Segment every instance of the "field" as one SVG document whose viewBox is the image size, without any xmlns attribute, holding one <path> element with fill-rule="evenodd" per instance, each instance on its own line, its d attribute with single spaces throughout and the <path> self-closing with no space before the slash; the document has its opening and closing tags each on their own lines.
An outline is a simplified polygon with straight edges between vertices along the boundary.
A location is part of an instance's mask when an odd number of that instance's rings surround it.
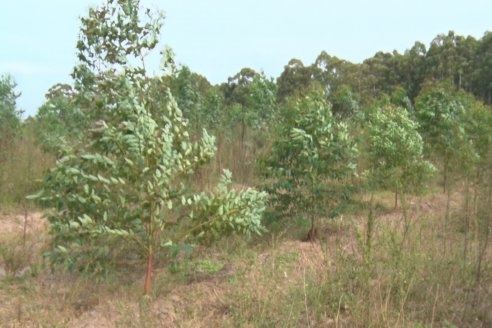
<svg viewBox="0 0 492 328">
<path fill-rule="evenodd" d="M 163 47 L 160 69 L 153 68 L 150 54 L 157 51 L 165 14 L 142 7 L 140 1 L 107 0 L 81 18 L 71 82 L 52 85 L 33 117 L 24 117 L 16 101 L 21 95 L 11 74 L 0 75 L 0 327 L 402 327 L 415 328 L 492 327 L 492 33 L 486 32 L 480 40 L 450 32 L 436 36 L 427 48 L 419 41 L 404 52 L 380 52 L 358 64 L 321 52 L 310 66 L 293 57 L 276 79 L 247 66 L 218 85 L 178 61 L 170 47 Z"/>
<path fill-rule="evenodd" d="M 324 222 L 319 231 L 319 239 L 314 242 L 302 242 L 303 232 L 293 226 L 273 226 L 268 234 L 250 239 L 236 236 L 223 239 L 212 247 L 198 247 L 187 257 L 180 253 L 176 258 L 160 257 L 154 272 L 155 285 L 151 295 L 142 298 L 143 273 L 137 259 L 120 257 L 117 269 L 106 276 L 82 275 L 60 271 L 52 272 L 41 256 L 49 239 L 45 224 L 39 212 L 2 214 L 0 221 L 0 275 L 0 327 L 198 327 L 368 327 L 489 327 L 492 322 L 492 243 L 488 242 L 485 250 L 474 237 L 474 221 L 467 238 L 463 229 L 463 198 L 459 192 L 451 196 L 449 222 L 445 222 L 446 197 L 437 190 L 431 195 L 409 199 L 410 230 L 404 242 L 401 212 L 393 207 L 392 194 L 378 194 L 371 264 L 364 263 L 364 240 L 366 216 L 363 197 L 350 213 L 334 220 Z M 469 239 L 467 249 L 464 254 L 465 238 Z M 477 261 L 481 261 L 481 268 L 477 269 Z"/>
</svg>

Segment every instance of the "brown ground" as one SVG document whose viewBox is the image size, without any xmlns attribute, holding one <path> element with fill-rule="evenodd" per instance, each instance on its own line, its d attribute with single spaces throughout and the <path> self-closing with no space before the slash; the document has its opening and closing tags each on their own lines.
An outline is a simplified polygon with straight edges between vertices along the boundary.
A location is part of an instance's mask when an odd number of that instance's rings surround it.
<svg viewBox="0 0 492 328">
<path fill-rule="evenodd" d="M 34 212 L 31 211 L 23 213 L 0 213 L 0 235 L 19 234 L 23 233 L 25 228 L 27 233 L 38 233 L 44 231 L 46 226 L 46 220 L 43 219 L 43 214 L 40 212 Z"/>
<path fill-rule="evenodd" d="M 206 273 L 195 272 L 194 276 L 178 279 L 165 268 L 158 268 L 154 274 L 154 295 L 148 298 L 141 298 L 141 289 L 143 285 L 143 277 L 125 285 L 117 281 L 106 285 L 85 280 L 77 276 L 64 273 L 51 273 L 48 269 L 42 270 L 34 277 L 20 278 L 12 283 L 12 278 L 6 276 L 4 261 L 0 257 L 0 327 L 34 327 L 49 326 L 72 327 L 231 327 L 235 323 L 231 309 L 231 302 L 242 302 L 237 299 L 231 300 L 231 296 L 241 292 L 255 300 L 262 300 L 271 296 L 286 295 L 290 286 L 301 286 L 306 283 L 306 272 L 309 272 L 311 281 L 320 281 L 335 268 L 335 257 L 359 253 L 355 234 L 365 230 L 363 218 L 343 217 L 336 222 L 325 225 L 318 231 L 321 242 L 310 243 L 272 236 L 271 240 L 238 258 L 222 257 L 217 260 L 225 264 L 218 272 Z M 21 243 L 13 243 L 14 239 L 21 240 L 26 236 L 30 255 L 41 251 L 47 242 L 45 221 L 39 211 L 27 214 L 0 215 L 0 242 L 9 243 L 16 249 L 26 249 Z M 446 203 L 446 195 L 434 194 L 423 198 L 409 197 L 409 217 L 413 220 L 433 215 L 443 215 Z M 375 200 L 382 205 L 377 221 L 376 230 L 380 227 L 398 228 L 402 223 L 400 211 L 392 209 L 392 199 L 387 195 Z M 18 250 L 18 254 L 26 257 L 27 261 L 21 264 L 16 276 L 29 276 L 30 265 L 39 260 Z M 461 194 L 454 194 L 451 203 L 451 208 L 458 209 L 462 200 Z M 325 326 L 335 326 L 335 318 L 324 318 Z M 308 325 L 310 317 L 300 322 L 299 326 Z M 492 260 L 492 250 L 489 250 L 488 260 Z"/>
</svg>

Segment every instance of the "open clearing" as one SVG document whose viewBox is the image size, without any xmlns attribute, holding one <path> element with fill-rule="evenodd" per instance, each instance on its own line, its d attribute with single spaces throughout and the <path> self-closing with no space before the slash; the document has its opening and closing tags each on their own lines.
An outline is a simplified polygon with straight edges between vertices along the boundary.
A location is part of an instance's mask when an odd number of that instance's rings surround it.
<svg viewBox="0 0 492 328">
<path fill-rule="evenodd" d="M 94 277 L 58 270 L 51 272 L 48 265 L 44 265 L 40 255 L 47 249 L 49 240 L 45 222 L 40 212 L 12 215 L 2 214 L 0 221 L 0 240 L 10 251 L 11 260 L 5 252 L 0 265 L 0 326 L 5 327 L 208 327 L 255 326 L 344 327 L 358 326 L 364 306 L 364 293 L 359 284 L 361 272 L 357 267 L 362 265 L 361 247 L 358 239 L 364 230 L 364 218 L 361 211 L 331 221 L 327 220 L 320 229 L 318 242 L 301 242 L 299 232 L 292 232 L 287 226 L 249 241 L 239 237 L 229 237 L 213 247 L 196 247 L 190 258 L 184 258 L 175 263 L 163 256 L 153 273 L 155 277 L 152 296 L 142 298 L 143 267 L 138 260 L 105 277 Z M 447 198 L 439 193 L 410 199 L 409 213 L 412 221 L 410 242 L 405 244 L 402 260 L 415 260 L 414 268 L 405 263 L 396 271 L 412 280 L 404 284 L 406 300 L 397 314 L 392 303 L 398 303 L 398 294 L 392 295 L 392 290 L 398 288 L 392 274 L 385 270 L 397 270 L 387 264 L 391 257 L 387 252 L 390 232 L 402 230 L 400 210 L 393 210 L 390 194 L 383 194 L 377 197 L 378 211 L 373 273 L 370 280 L 372 300 L 371 309 L 371 321 L 393 327 L 414 327 L 421 317 L 432 318 L 435 323 L 452 322 L 457 326 L 486 327 L 492 323 L 492 252 L 490 245 L 487 251 L 482 281 L 479 287 L 480 298 L 473 312 L 476 316 L 473 321 L 462 313 L 472 301 L 475 293 L 461 288 L 462 280 L 457 268 L 449 263 L 448 272 L 441 272 L 429 265 L 443 259 L 452 259 L 459 250 L 463 234 L 459 232 L 459 222 L 453 222 L 446 233 L 446 243 L 439 232 Z M 412 290 L 427 286 L 433 299 L 426 303 Z M 453 213 L 458 213 L 462 197 L 455 193 L 450 202 Z M 470 245 L 469 261 L 473 261 L 474 245 Z M 431 316 L 423 315 L 427 310 L 433 312 Z M 431 281 L 440 281 L 441 285 L 433 285 Z M 451 215 L 452 220 L 457 220 L 457 215 Z M 325 304 L 325 309 L 319 309 L 320 304 Z"/>
</svg>

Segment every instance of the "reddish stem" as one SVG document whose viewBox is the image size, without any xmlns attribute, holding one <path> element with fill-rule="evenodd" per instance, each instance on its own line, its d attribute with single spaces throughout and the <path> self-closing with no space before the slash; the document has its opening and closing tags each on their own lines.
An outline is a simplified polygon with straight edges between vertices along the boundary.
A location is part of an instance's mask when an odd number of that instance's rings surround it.
<svg viewBox="0 0 492 328">
<path fill-rule="evenodd" d="M 144 289 L 144 294 L 147 295 L 150 293 L 151 285 L 151 276 L 153 261 L 153 253 L 151 248 L 148 253 L 147 260 L 146 273 Z"/>
</svg>

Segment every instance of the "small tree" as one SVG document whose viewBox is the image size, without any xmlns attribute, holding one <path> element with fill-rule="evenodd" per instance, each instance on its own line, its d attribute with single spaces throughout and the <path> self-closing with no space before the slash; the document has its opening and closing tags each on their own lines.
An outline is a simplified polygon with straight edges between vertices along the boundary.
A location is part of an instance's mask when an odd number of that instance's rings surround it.
<svg viewBox="0 0 492 328">
<path fill-rule="evenodd" d="M 45 97 L 46 101 L 38 110 L 36 117 L 36 128 L 38 137 L 42 142 L 44 150 L 55 153 L 60 143 L 64 140 L 72 143 L 81 139 L 90 122 L 84 116 L 84 114 L 75 103 L 77 96 L 71 86 L 67 84 L 57 84 L 50 88 Z"/>
<path fill-rule="evenodd" d="M 443 169 L 443 187 L 444 191 L 450 187 L 451 177 L 460 171 L 465 166 L 470 165 L 474 156 L 470 141 L 465 130 L 465 119 L 466 109 L 462 102 L 452 91 L 452 86 L 445 83 L 435 84 L 429 83 L 424 86 L 422 91 L 416 100 L 416 118 L 419 124 L 419 131 L 425 141 L 426 153 L 434 160 L 441 162 Z"/>
<path fill-rule="evenodd" d="M 468 107 L 469 109 L 466 114 L 466 119 L 465 130 L 473 147 L 474 153 L 476 156 L 474 158 L 473 165 L 469 173 L 473 176 L 472 180 L 477 184 L 482 184 L 487 171 L 492 168 L 489 158 L 492 144 L 492 113 L 491 109 L 472 97 L 468 98 Z"/>
<path fill-rule="evenodd" d="M 487 186 L 489 182 L 488 176 L 492 168 L 490 158 L 490 154 L 492 142 L 492 111 L 481 102 L 477 100 L 470 94 L 461 91 L 459 95 L 466 107 L 464 128 L 470 142 L 470 146 L 473 156 L 472 161 L 468 163 L 461 169 L 465 179 L 464 190 L 464 209 L 463 221 L 464 227 L 464 258 L 466 261 L 468 250 L 469 229 L 473 218 L 477 219 L 478 223 L 480 215 L 478 214 L 480 193 L 487 195 Z M 479 225 L 477 224 L 477 234 L 479 237 L 478 229 Z"/>
<path fill-rule="evenodd" d="M 78 97 L 83 97 L 79 104 L 91 105 L 99 118 L 87 132 L 83 143 L 62 149 L 63 155 L 45 178 L 43 190 L 34 197 L 55 209 L 49 216 L 51 230 L 54 236 L 55 252 L 68 256 L 70 265 L 76 264 L 77 256 L 104 246 L 110 235 L 133 243 L 145 256 L 147 261 L 144 293 L 149 294 L 154 254 L 162 247 L 193 238 L 219 237 L 226 233 L 259 233 L 262 229 L 260 221 L 266 194 L 249 189 L 235 191 L 228 188 L 232 178 L 225 172 L 215 192 L 196 194 L 190 193 L 185 186 L 186 178 L 199 166 L 213 157 L 215 151 L 214 138 L 205 131 L 199 141 L 193 141 L 188 131 L 189 125 L 169 91 L 157 99 L 149 94 L 155 80 L 146 77 L 144 64 L 136 69 L 127 64 L 124 55 L 130 53 L 143 57 L 142 51 L 154 47 L 154 43 L 145 42 L 146 38 L 106 39 L 105 33 L 112 33 L 125 38 L 150 28 L 153 32 L 148 33 L 153 40 L 161 23 L 150 22 L 141 29 L 138 17 L 138 1 L 118 2 L 108 0 L 107 5 L 92 11 L 84 21 L 84 38 L 90 46 L 78 44 L 85 54 L 82 58 L 91 58 L 87 66 L 78 66 L 77 72 L 85 72 L 94 65 L 107 66 L 109 70 L 83 76 L 97 78 L 80 80 Z M 121 64 L 121 73 L 112 69 L 115 64 Z M 100 29 L 89 29 L 98 24 L 103 24 Z"/>
<path fill-rule="evenodd" d="M 228 115 L 229 124 L 235 125 L 238 124 L 241 126 L 241 139 L 243 143 L 247 127 L 248 128 L 255 130 L 265 127 L 270 121 L 275 113 L 276 103 L 276 85 L 272 79 L 267 77 L 264 73 L 260 73 L 248 68 L 243 68 L 240 72 L 228 79 L 228 83 L 222 86 L 226 101 L 230 107 Z"/>
<path fill-rule="evenodd" d="M 311 225 L 308 235 L 308 239 L 315 238 L 315 219 L 320 216 L 335 215 L 342 201 L 347 199 L 349 187 L 346 179 L 355 174 L 357 150 L 345 124 L 336 121 L 332 115 L 330 104 L 326 102 L 323 92 L 314 91 L 307 96 L 300 99 L 295 99 L 285 108 L 281 109 L 282 116 L 274 134 L 271 149 L 264 161 L 264 174 L 270 179 L 267 189 L 271 194 L 273 204 L 276 210 L 287 216 L 305 215 L 309 218 Z"/>
<path fill-rule="evenodd" d="M 388 105 L 383 107 L 376 108 L 373 112 L 369 113 L 366 128 L 366 144 L 368 156 L 368 166 L 367 175 L 372 189 L 388 189 L 395 192 L 395 209 L 399 194 L 402 201 L 402 208 L 406 220 L 404 194 L 411 192 L 419 192 L 424 188 L 435 168 L 428 162 L 423 159 L 423 141 L 417 130 L 418 124 L 409 118 L 408 112 L 404 108 Z"/>
<path fill-rule="evenodd" d="M 373 202 L 373 192 L 378 189 L 391 190 L 395 192 L 395 209 L 397 206 L 398 195 L 400 197 L 404 223 L 403 241 L 405 240 L 409 227 L 409 223 L 406 211 L 405 193 L 422 191 L 434 171 L 434 167 L 429 163 L 423 160 L 423 141 L 417 130 L 418 124 L 410 119 L 406 109 L 392 105 L 388 104 L 376 108 L 367 114 L 365 121 L 364 140 L 368 162 L 365 174 L 371 195 L 367 220 L 364 253 L 363 252 L 367 295 L 370 295 L 370 278 L 372 262 L 372 239 L 375 217 Z M 366 308 L 367 318 L 370 318 L 370 303 Z"/>
</svg>

